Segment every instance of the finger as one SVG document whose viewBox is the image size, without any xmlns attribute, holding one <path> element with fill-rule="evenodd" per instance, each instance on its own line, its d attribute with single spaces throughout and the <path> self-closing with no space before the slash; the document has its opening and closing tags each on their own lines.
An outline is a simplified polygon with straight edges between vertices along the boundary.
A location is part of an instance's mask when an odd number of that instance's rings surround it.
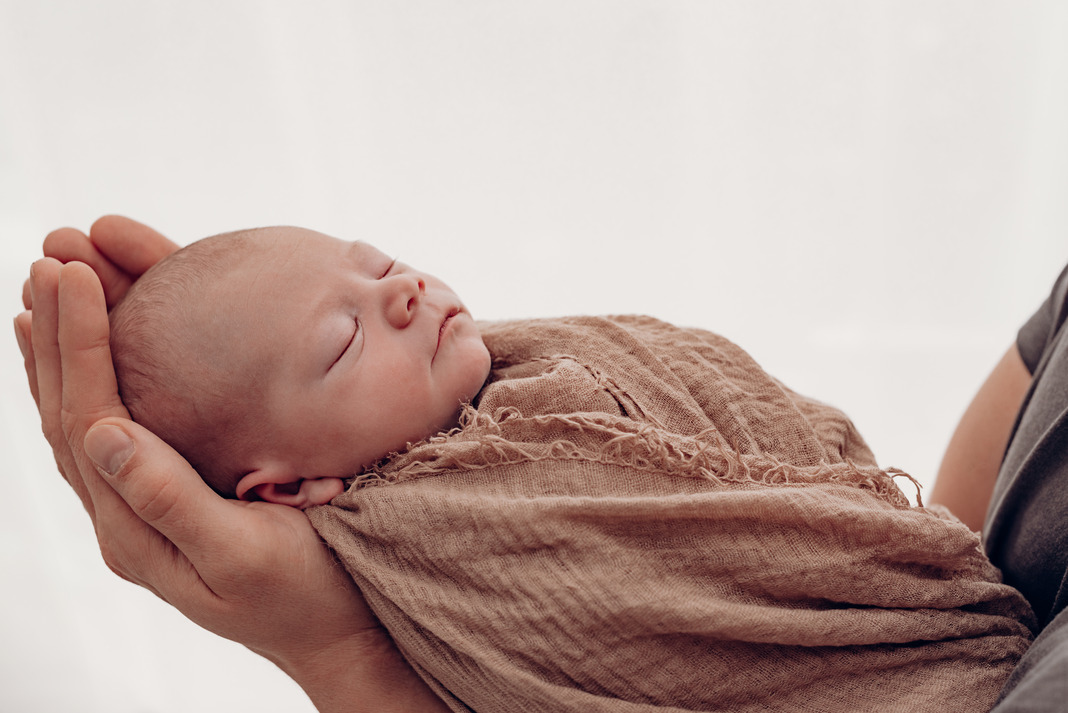
<svg viewBox="0 0 1068 713">
<path fill-rule="evenodd" d="M 23 359 L 29 387 L 35 402 L 40 408 L 37 384 L 36 363 L 32 346 L 32 312 L 26 311 L 15 317 L 14 326 L 16 337 Z"/>
<path fill-rule="evenodd" d="M 22 299 L 25 310 L 32 310 L 31 284 L 29 279 L 26 279 L 23 284 Z"/>
<path fill-rule="evenodd" d="M 64 461 L 71 464 L 63 469 L 70 484 L 80 496 L 94 523 L 98 522 L 99 477 L 94 466 L 86 457 L 82 445 L 85 434 L 91 425 L 101 418 L 109 416 L 128 417 L 128 413 L 120 400 L 109 345 L 109 324 L 102 287 L 94 272 L 85 264 L 73 262 L 60 267 L 57 291 L 58 313 L 57 335 L 60 360 L 61 387 L 60 398 L 61 405 L 60 418 L 65 451 L 71 453 Z"/>
<path fill-rule="evenodd" d="M 49 351 L 44 361 L 38 356 L 37 365 L 42 421 L 62 471 L 95 523 L 97 516 L 93 487 L 98 477 L 83 453 L 82 443 L 85 433 L 94 422 L 105 416 L 128 416 L 118 395 L 108 342 L 108 319 L 101 285 L 92 269 L 79 261 L 61 265 L 54 261 L 47 264 L 49 279 L 55 265 L 55 297 L 52 296 L 51 281 L 43 307 L 48 309 L 48 319 L 41 324 L 54 332 L 54 343 L 44 337 L 38 340 L 36 320 L 33 326 L 34 348 L 38 352 L 38 342 L 45 344 Z M 43 297 L 35 281 L 34 299 L 37 303 Z"/>
<path fill-rule="evenodd" d="M 107 418 L 93 425 L 84 439 L 84 449 L 103 477 L 94 490 L 99 522 L 98 535 L 105 558 L 113 570 L 155 591 L 163 598 L 184 610 L 215 600 L 215 596 L 194 565 L 206 553 L 224 551 L 243 538 L 239 523 L 243 509 L 215 494 L 180 455 L 148 430 L 127 419 Z"/>
<path fill-rule="evenodd" d="M 77 468 L 69 444 L 63 434 L 61 411 L 62 378 L 58 339 L 58 285 L 60 264 L 50 257 L 35 262 L 31 267 L 30 278 L 33 300 L 38 307 L 31 314 L 31 331 L 27 352 L 32 355 L 33 367 L 27 367 L 28 377 L 32 371 L 31 391 L 35 396 L 41 420 L 42 431 L 52 448 L 59 472 L 71 485 L 92 518 L 93 512 L 86 490 L 77 477 L 71 478 L 72 473 L 76 475 Z"/>
<path fill-rule="evenodd" d="M 76 261 L 89 265 L 96 274 L 103 287 L 107 304 L 109 308 L 118 303 L 126 293 L 134 279 L 102 254 L 84 233 L 73 228 L 61 228 L 50 233 L 45 239 L 43 248 L 46 256 L 54 258 L 64 263 Z"/>
<path fill-rule="evenodd" d="M 78 473 L 91 504 L 104 558 L 114 570 L 175 602 L 192 586 L 198 597 L 200 577 L 183 551 L 214 551 L 224 542 L 233 542 L 241 536 L 231 528 L 234 505 L 217 496 L 179 454 L 152 433 L 128 420 L 128 413 L 119 399 L 108 339 L 108 322 L 102 290 L 92 270 L 79 262 L 62 266 L 59 279 L 59 345 L 62 362 L 64 429 L 78 465 Z M 213 537 L 201 533 L 203 521 L 211 522 Z M 105 481 L 100 472 L 117 474 Z M 108 429 L 96 423 L 105 418 Z"/>
<path fill-rule="evenodd" d="M 123 216 L 109 215 L 97 220 L 91 228 L 89 238 L 102 255 L 134 278 L 141 275 L 160 260 L 178 249 L 178 245 L 148 226 Z"/>
<path fill-rule="evenodd" d="M 126 433 L 132 422 L 124 428 L 120 419 L 104 420 L 90 428 L 83 442 L 87 456 L 97 469 L 91 489 L 97 514 L 96 531 L 102 556 L 109 569 L 122 578 L 144 587 L 166 600 L 157 585 L 157 581 L 193 577 L 193 585 L 199 587 L 199 577 L 192 571 L 189 562 L 173 544 L 138 515 L 118 490 L 112 488 L 110 470 L 129 475 L 133 479 L 139 479 L 138 468 L 128 464 L 136 447 Z M 164 574 L 176 569 L 178 574 Z M 142 445 L 141 451 L 151 450 Z"/>
<path fill-rule="evenodd" d="M 91 424 L 106 416 L 129 416 L 119 397 L 109 343 L 109 325 L 103 292 L 96 274 L 85 264 L 74 262 L 65 265 L 60 269 L 58 289 L 58 339 L 61 358 L 62 388 L 61 397 L 67 435 L 73 447 L 77 447 Z"/>
<path fill-rule="evenodd" d="M 62 379 L 58 340 L 58 288 L 60 264 L 53 259 L 45 258 L 34 263 L 31 267 L 31 284 L 32 300 L 36 307 L 32 312 L 30 345 L 34 354 L 38 401 L 42 419 L 42 429 L 55 449 L 54 439 L 58 431 L 61 402 L 61 385 Z"/>
<path fill-rule="evenodd" d="M 32 345 L 32 314 L 29 310 L 15 317 L 14 326 L 19 347 L 24 359 L 24 368 L 26 372 L 29 389 L 40 414 L 40 403 L 37 380 L 36 360 Z M 58 456 L 55 458 L 57 467 L 63 479 L 68 480 Z"/>
</svg>

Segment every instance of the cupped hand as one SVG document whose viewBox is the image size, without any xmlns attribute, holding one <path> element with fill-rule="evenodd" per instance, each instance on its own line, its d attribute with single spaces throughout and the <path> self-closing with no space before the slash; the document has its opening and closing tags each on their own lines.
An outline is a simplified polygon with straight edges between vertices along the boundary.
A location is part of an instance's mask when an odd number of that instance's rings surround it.
<svg viewBox="0 0 1068 713">
<path fill-rule="evenodd" d="M 320 710 L 444 710 L 443 705 L 405 663 L 357 589 L 299 510 L 269 503 L 228 501 L 215 494 L 179 454 L 150 432 L 131 421 L 118 395 L 108 342 L 107 295 L 93 266 L 46 257 L 33 265 L 25 299 L 34 308 L 16 317 L 16 327 L 31 389 L 59 469 L 90 514 L 106 564 L 121 577 L 148 588 L 202 627 L 241 643 L 279 665 L 304 688 Z M 121 267 L 123 258 L 101 251 L 108 264 L 124 273 L 111 286 L 113 299 L 119 300 L 139 272 Z"/>
<path fill-rule="evenodd" d="M 89 265 L 96 274 L 103 289 L 108 310 L 121 300 L 135 280 L 161 259 L 178 249 L 178 245 L 148 226 L 123 216 L 109 215 L 96 220 L 88 234 L 74 228 L 60 228 L 48 234 L 43 245 L 44 255 L 63 263 L 77 261 Z M 32 309 L 32 298 L 29 279 L 23 285 L 23 302 L 26 309 Z"/>
</svg>

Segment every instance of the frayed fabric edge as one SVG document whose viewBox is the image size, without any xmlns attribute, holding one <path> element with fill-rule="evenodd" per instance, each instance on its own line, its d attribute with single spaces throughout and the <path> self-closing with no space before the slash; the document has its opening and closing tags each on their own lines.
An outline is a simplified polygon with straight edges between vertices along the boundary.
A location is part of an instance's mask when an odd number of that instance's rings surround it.
<svg viewBox="0 0 1068 713">
<path fill-rule="evenodd" d="M 884 470 L 846 460 L 799 467 L 765 454 L 743 454 L 731 446 L 717 429 L 711 428 L 689 437 L 646 424 L 598 413 L 524 416 L 514 407 L 500 409 L 491 416 L 468 405 L 463 408 L 458 428 L 411 446 L 408 450 L 381 461 L 353 479 L 351 487 L 360 488 L 394 484 L 459 471 L 472 471 L 531 462 L 566 461 L 588 462 L 677 477 L 698 478 L 720 484 L 744 484 L 770 486 L 828 484 L 846 485 L 869 491 L 898 509 L 912 506 L 894 480 L 903 476 L 916 486 L 919 501 L 919 484 L 910 474 L 895 468 Z M 536 426 L 538 432 L 557 432 L 561 436 L 545 443 L 522 439 L 522 432 Z"/>
</svg>

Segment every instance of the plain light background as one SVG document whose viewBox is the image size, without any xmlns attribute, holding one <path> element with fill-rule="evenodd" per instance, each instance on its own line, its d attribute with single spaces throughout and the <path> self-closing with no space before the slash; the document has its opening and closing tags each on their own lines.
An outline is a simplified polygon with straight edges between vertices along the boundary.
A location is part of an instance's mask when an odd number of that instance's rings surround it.
<svg viewBox="0 0 1068 713">
<path fill-rule="evenodd" d="M 779 1 L 571 0 L 212 2 L 0 0 L 0 290 L 11 318 L 19 311 L 21 284 L 47 230 L 116 212 L 142 219 L 182 243 L 235 228 L 284 223 L 369 241 L 446 280 L 480 319 L 634 311 L 718 331 L 742 345 L 786 384 L 845 409 L 885 465 L 902 468 L 929 485 L 958 416 L 1068 258 L 1068 5 L 1057 0 Z M 271 665 L 242 648 L 199 630 L 153 596 L 114 577 L 101 562 L 88 518 L 56 473 L 29 395 L 14 339 L 0 341 L 3 482 L 0 528 L 0 711 L 311 711 L 302 692 Z"/>
</svg>

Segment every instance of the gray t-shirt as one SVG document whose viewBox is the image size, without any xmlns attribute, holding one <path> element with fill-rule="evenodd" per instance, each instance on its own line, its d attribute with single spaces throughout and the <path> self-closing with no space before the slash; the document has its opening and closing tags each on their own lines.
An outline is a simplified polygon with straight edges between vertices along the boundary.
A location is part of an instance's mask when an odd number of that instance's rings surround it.
<svg viewBox="0 0 1068 713">
<path fill-rule="evenodd" d="M 1020 330 L 1017 345 L 1025 364 L 1034 377 L 1019 413 L 993 493 L 984 529 L 984 543 L 991 560 L 1002 569 L 1007 582 L 1021 591 L 1032 604 L 1040 626 L 1045 626 L 1065 607 L 1068 596 L 1068 583 L 1065 576 L 1068 569 L 1068 329 L 1063 328 L 1068 312 L 1068 271 L 1068 267 L 1060 275 L 1049 298 Z"/>
<path fill-rule="evenodd" d="M 1068 505 L 1068 328 L 1063 327 L 1068 315 L 1068 268 L 1063 270 L 1047 300 L 1019 331 L 1016 345 L 1034 379 L 1020 411 L 996 482 L 984 530 L 984 543 L 991 560 L 1002 569 L 1006 581 L 1020 590 L 1031 602 L 1042 630 L 1006 685 L 995 713 L 1051 712 L 1068 710 Z"/>
</svg>

